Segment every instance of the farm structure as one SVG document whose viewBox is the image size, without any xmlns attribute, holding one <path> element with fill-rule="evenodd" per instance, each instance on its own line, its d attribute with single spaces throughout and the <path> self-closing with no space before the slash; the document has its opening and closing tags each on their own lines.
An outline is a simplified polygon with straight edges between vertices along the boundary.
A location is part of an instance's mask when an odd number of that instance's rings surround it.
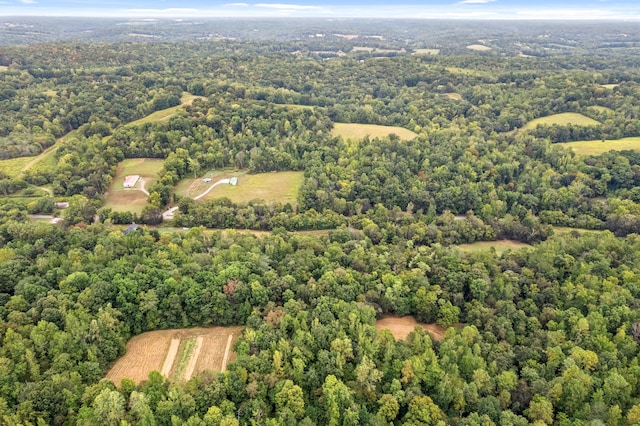
<svg viewBox="0 0 640 426">
<path fill-rule="evenodd" d="M 125 177 L 123 184 L 124 189 L 125 188 L 131 188 L 135 187 L 136 184 L 140 178 L 140 176 L 138 175 L 129 175 Z"/>
</svg>

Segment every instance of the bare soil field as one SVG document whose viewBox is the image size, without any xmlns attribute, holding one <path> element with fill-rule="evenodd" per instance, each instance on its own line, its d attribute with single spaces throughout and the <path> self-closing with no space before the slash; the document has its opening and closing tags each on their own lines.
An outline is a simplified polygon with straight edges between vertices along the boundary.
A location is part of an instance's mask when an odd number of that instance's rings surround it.
<svg viewBox="0 0 640 426">
<path fill-rule="evenodd" d="M 396 317 L 388 316 L 376 321 L 376 328 L 380 330 L 388 329 L 397 340 L 404 340 L 415 328 L 417 326 L 421 327 L 430 333 L 431 336 L 436 340 L 441 340 L 443 339 L 447 329 L 436 324 L 430 324 L 420 323 L 412 316 Z"/>
<path fill-rule="evenodd" d="M 151 371 L 161 371 L 164 376 L 176 380 L 188 380 L 195 374 L 207 370 L 223 371 L 227 363 L 235 360 L 236 355 L 231 349 L 242 333 L 242 327 L 201 327 L 190 329 L 182 329 L 162 330 L 144 333 L 131 339 L 127 342 L 125 355 L 118 359 L 105 377 L 118 385 L 123 378 L 129 378 L 138 383 L 146 379 Z M 188 345 L 189 340 L 194 344 Z M 185 353 L 187 346 L 189 350 Z"/>
</svg>

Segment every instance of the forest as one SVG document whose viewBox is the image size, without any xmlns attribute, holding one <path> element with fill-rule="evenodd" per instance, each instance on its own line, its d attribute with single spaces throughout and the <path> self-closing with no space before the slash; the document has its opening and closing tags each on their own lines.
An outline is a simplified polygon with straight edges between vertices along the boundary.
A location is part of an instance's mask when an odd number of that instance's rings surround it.
<svg viewBox="0 0 640 426">
<path fill-rule="evenodd" d="M 0 54 L 0 344 L 0 423 L 8 425 L 464 425 L 640 425 L 640 88 L 639 29 L 623 23 L 624 41 L 612 24 L 551 24 L 475 23 L 385 21 L 374 29 L 370 22 L 297 22 L 276 29 L 271 22 L 207 22 L 201 27 L 133 23 L 125 28 L 110 20 L 47 20 L 16 18 L 13 26 L 0 29 L 4 41 Z M 153 370 L 144 381 L 105 379 L 131 338 L 149 331 L 211 326 L 243 326 L 226 371 L 206 371 L 180 382 Z M 300 175 L 294 201 L 269 201 L 259 198 L 194 197 L 184 188 L 221 176 L 274 176 L 284 171 Z M 123 162 L 147 159 L 155 168 L 135 205 L 119 188 Z M 418 326 L 403 340 L 376 326 L 379 319 L 408 316 L 445 331 L 439 337 Z M 385 132 L 355 137 L 339 132 L 340 125 L 374 125 Z M 150 43 L 126 38 L 138 30 L 159 37 Z"/>
</svg>

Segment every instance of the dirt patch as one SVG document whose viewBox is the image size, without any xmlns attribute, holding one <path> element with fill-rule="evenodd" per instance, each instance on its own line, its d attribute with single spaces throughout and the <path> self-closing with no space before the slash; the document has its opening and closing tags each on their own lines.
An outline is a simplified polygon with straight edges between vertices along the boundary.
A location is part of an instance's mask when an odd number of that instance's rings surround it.
<svg viewBox="0 0 640 426">
<path fill-rule="evenodd" d="M 179 329 L 155 331 L 144 333 L 131 339 L 127 342 L 125 355 L 118 359 L 105 377 L 117 384 L 125 377 L 134 380 L 137 384 L 146 379 L 151 371 L 159 371 L 166 377 L 171 377 L 175 373 L 184 351 L 188 340 L 195 340 L 195 346 L 189 357 L 183 374 L 176 380 L 188 380 L 194 374 L 207 370 L 222 371 L 223 365 L 234 360 L 236 355 L 231 349 L 242 332 L 242 327 L 200 327 L 191 329 Z M 229 336 L 233 342 L 228 346 Z"/>
<path fill-rule="evenodd" d="M 230 327 L 224 329 L 224 333 L 211 333 L 205 336 L 203 340 L 201 352 L 194 369 L 194 373 L 210 370 L 225 372 L 227 363 L 235 360 L 236 355 L 231 349 L 240 336 L 242 331 L 242 327 Z"/>
<path fill-rule="evenodd" d="M 403 340 L 417 327 L 421 327 L 427 331 L 436 340 L 442 340 L 447 330 L 447 329 L 436 324 L 430 324 L 420 323 L 412 316 L 397 317 L 389 316 L 376 321 L 376 328 L 380 330 L 388 329 L 397 340 Z"/>
<path fill-rule="evenodd" d="M 105 377 L 118 385 L 123 377 L 131 378 L 137 383 L 147 379 L 149 372 L 160 369 L 167 355 L 171 342 L 174 330 L 159 331 L 144 333 L 129 340 L 126 346 L 126 351 L 125 355 L 118 359 Z"/>
</svg>

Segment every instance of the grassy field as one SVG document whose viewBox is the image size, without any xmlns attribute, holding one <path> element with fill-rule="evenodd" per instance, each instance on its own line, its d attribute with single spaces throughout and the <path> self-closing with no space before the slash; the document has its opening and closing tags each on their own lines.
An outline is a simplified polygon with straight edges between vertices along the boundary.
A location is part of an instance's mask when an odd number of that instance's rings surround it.
<svg viewBox="0 0 640 426">
<path fill-rule="evenodd" d="M 345 139 L 355 139 L 359 140 L 367 136 L 371 138 L 379 137 L 385 137 L 395 133 L 401 140 L 410 140 L 418 136 L 417 134 L 407 129 L 401 127 L 351 123 L 334 123 L 334 127 L 331 132 L 332 136 L 337 137 L 341 137 Z"/>
<path fill-rule="evenodd" d="M 8 66 L 6 66 L 0 65 L 0 72 L 4 72 L 8 70 Z"/>
<path fill-rule="evenodd" d="M 425 48 L 423 49 L 415 49 L 414 53 L 412 54 L 417 55 L 437 55 L 440 53 L 440 49 L 431 49 Z"/>
<path fill-rule="evenodd" d="M 606 140 L 603 142 L 602 140 L 584 141 L 580 141 L 560 143 L 558 145 L 571 149 L 578 155 L 596 155 L 613 150 L 640 150 L 640 137 L 630 137 L 617 140 Z"/>
<path fill-rule="evenodd" d="M 181 104 L 173 107 L 162 110 L 157 111 L 150 114 L 142 118 L 126 124 L 126 126 L 136 126 L 151 122 L 154 122 L 166 120 L 173 116 L 178 110 L 187 105 L 189 105 L 196 99 L 200 98 L 205 99 L 202 97 L 193 95 L 187 92 L 184 92 L 181 98 Z"/>
<path fill-rule="evenodd" d="M 451 67 L 445 67 L 445 70 L 455 75 L 463 75 L 475 77 L 486 77 L 491 76 L 491 73 L 484 71 L 467 68 Z"/>
<path fill-rule="evenodd" d="M 231 169 L 227 169 L 223 170 L 216 170 L 205 173 L 204 175 L 197 178 L 189 178 L 181 180 L 174 188 L 174 193 L 181 197 L 185 197 L 194 198 L 201 194 L 214 183 L 224 178 L 239 177 L 246 175 L 246 171 L 238 171 Z M 204 182 L 204 177 L 212 178 L 211 182 Z"/>
<path fill-rule="evenodd" d="M 238 175 L 238 184 L 235 186 L 225 184 L 217 186 L 202 199 L 205 200 L 226 197 L 235 202 L 246 202 L 255 199 L 261 199 L 269 203 L 278 203 L 296 205 L 298 191 L 304 179 L 303 172 L 278 172 L 276 173 L 266 173 L 250 175 Z"/>
<path fill-rule="evenodd" d="M 530 245 L 525 243 L 520 242 L 511 240 L 499 240 L 497 241 L 481 241 L 469 244 L 461 244 L 457 246 L 464 251 L 470 253 L 484 251 L 489 251 L 493 248 L 496 252 L 496 254 L 500 255 L 507 250 L 517 250 L 524 247 L 530 247 Z"/>
<path fill-rule="evenodd" d="M 581 228 L 562 227 L 558 226 L 553 226 L 554 236 L 564 236 L 575 232 L 579 234 L 590 233 L 596 233 L 600 234 L 606 232 L 610 232 L 605 230 L 592 230 Z"/>
<path fill-rule="evenodd" d="M 587 107 L 587 109 L 600 113 L 605 113 L 603 114 L 611 115 L 615 114 L 615 111 L 612 109 L 607 107 L 594 105 L 595 106 L 591 106 Z"/>
<path fill-rule="evenodd" d="M 581 126 L 590 126 L 599 125 L 600 123 L 595 120 L 578 113 L 572 113 L 561 113 L 535 119 L 526 124 L 523 128 L 524 130 L 531 129 L 535 129 L 537 125 L 552 125 L 556 124 L 561 126 L 571 124 Z"/>
<path fill-rule="evenodd" d="M 163 330 L 144 333 L 133 338 L 127 342 L 125 355 L 117 360 L 105 377 L 118 385 L 123 378 L 129 378 L 138 383 L 146 379 L 151 371 L 163 371 L 167 377 L 176 380 L 188 380 L 192 374 L 208 370 L 224 371 L 226 363 L 235 360 L 235 355 L 231 350 L 234 344 L 242 333 L 242 327 L 201 327 L 190 329 L 183 329 Z"/>
<path fill-rule="evenodd" d="M 20 157 L 16 158 L 4 160 L 0 160 L 0 172 L 5 173 L 11 177 L 18 176 L 22 171 L 24 167 L 28 162 L 35 157 Z"/>
<path fill-rule="evenodd" d="M 619 86 L 619 84 L 604 84 L 602 85 L 601 86 L 608 89 L 614 89 L 614 88 Z"/>
<path fill-rule="evenodd" d="M 124 188 L 122 186 L 125 176 L 130 175 L 140 175 L 145 188 L 149 188 L 154 183 L 163 164 L 163 159 L 140 158 L 136 159 L 128 159 L 124 160 L 118 164 L 116 174 L 110 187 L 105 195 L 105 207 L 111 208 L 115 211 L 128 211 L 136 213 L 141 213 L 147 202 L 147 195 L 141 190 L 142 186 L 142 182 L 138 181 L 135 188 Z"/>
<path fill-rule="evenodd" d="M 490 51 L 491 49 L 492 48 L 484 45 L 476 44 L 466 46 L 467 50 L 468 49 L 476 51 Z"/>
</svg>

